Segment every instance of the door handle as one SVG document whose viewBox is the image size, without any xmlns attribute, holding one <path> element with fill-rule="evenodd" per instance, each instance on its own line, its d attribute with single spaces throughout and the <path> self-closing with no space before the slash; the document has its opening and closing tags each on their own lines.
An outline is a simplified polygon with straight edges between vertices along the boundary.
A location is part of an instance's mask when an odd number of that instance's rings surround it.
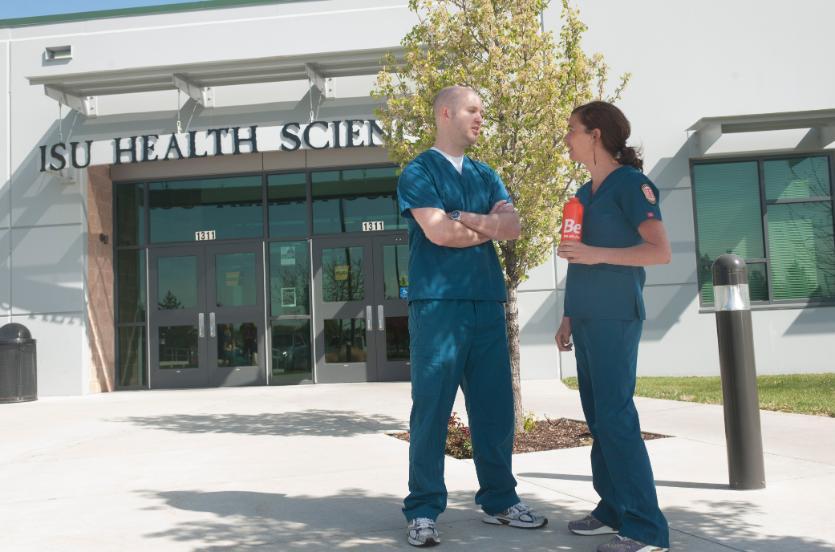
<svg viewBox="0 0 835 552">
<path fill-rule="evenodd" d="M 384 331 L 385 329 L 384 306 L 381 303 L 379 306 L 378 304 L 378 328 L 380 331 Z"/>
<path fill-rule="evenodd" d="M 216 337 L 215 318 L 215 314 L 214 312 L 210 312 L 209 317 L 209 335 L 212 339 Z"/>
<path fill-rule="evenodd" d="M 373 321 L 372 306 L 367 304 L 366 309 L 366 331 L 372 331 L 373 329 Z"/>
<path fill-rule="evenodd" d="M 202 312 L 198 314 L 198 332 L 199 338 L 204 338 L 205 336 L 205 321 L 204 312 L 203 314 Z"/>
</svg>

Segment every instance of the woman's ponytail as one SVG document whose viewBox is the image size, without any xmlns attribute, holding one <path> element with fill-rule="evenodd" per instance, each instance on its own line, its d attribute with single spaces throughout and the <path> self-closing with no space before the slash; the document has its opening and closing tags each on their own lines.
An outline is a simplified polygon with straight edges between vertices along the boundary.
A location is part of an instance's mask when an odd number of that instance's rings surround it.
<svg viewBox="0 0 835 552">
<path fill-rule="evenodd" d="M 619 155 L 615 158 L 623 165 L 628 165 L 633 167 L 640 171 L 643 171 L 643 161 L 640 156 L 640 152 L 633 147 L 623 146 L 620 150 Z"/>
</svg>

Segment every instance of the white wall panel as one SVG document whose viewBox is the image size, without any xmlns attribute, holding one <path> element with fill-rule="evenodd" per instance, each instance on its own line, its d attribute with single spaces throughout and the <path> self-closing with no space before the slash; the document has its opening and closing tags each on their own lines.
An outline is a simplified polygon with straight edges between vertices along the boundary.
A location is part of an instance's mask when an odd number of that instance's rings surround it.
<svg viewBox="0 0 835 552">
<path fill-rule="evenodd" d="M 829 51 L 835 46 L 835 37 L 829 30 L 829 23 L 835 15 L 835 6 L 827 0 L 812 0 L 794 4 L 788 18 L 784 5 L 773 2 L 707 0 L 680 2 L 649 0 L 642 2 L 637 12 L 634 3 L 580 0 L 576 3 L 582 20 L 589 26 L 582 43 L 586 52 L 602 52 L 610 66 L 611 85 L 616 84 L 616 76 L 628 71 L 633 75 L 620 103 L 632 125 L 634 143 L 643 146 L 650 172 L 660 161 L 674 157 L 685 144 L 686 129 L 702 117 L 824 109 L 833 108 L 831 91 L 835 85 L 835 73 L 821 70 L 821 57 L 813 53 Z M 559 5 L 552 3 L 545 19 L 547 29 L 559 26 Z M 803 32 L 787 34 L 786 29 L 795 26 Z M 683 174 L 680 167 L 674 173 Z"/>
<path fill-rule="evenodd" d="M 555 291 L 541 291 L 519 292 L 518 297 L 520 324 L 520 353 L 521 375 L 522 379 L 537 379 L 558 377 L 559 371 L 559 361 L 554 339 L 558 321 L 557 302 L 557 295 Z"/>
<path fill-rule="evenodd" d="M 835 372 L 835 312 L 835 307 L 820 307 L 797 310 L 780 310 L 756 311 L 752 313 L 752 322 L 757 370 L 758 374 L 769 374 Z"/>
<path fill-rule="evenodd" d="M 372 2 L 332 0 L 323 2 L 301 2 L 257 7 L 208 10 L 59 24 L 41 27 L 14 29 L 14 37 L 20 44 L 20 53 L 27 73 L 40 75 L 112 70 L 135 67 L 184 64 L 212 61 L 234 60 L 371 49 L 397 45 L 414 20 L 404 2 Z M 41 61 L 45 47 L 72 44 L 73 58 L 68 64 L 46 65 Z"/>
<path fill-rule="evenodd" d="M 519 286 L 519 292 L 546 290 L 551 290 L 555 289 L 556 283 L 555 266 L 553 257 L 549 257 L 546 261 L 528 272 L 528 279 Z"/>
</svg>

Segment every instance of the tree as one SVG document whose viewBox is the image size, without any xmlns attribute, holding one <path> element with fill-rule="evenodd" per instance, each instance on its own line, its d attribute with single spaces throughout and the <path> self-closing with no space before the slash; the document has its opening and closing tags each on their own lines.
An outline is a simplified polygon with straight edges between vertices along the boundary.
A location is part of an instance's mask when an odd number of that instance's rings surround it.
<svg viewBox="0 0 835 552">
<path fill-rule="evenodd" d="M 503 180 L 523 223 L 520 239 L 497 244 L 509 294 L 506 307 L 517 429 L 521 429 L 523 418 L 520 385 L 519 329 L 517 290 L 529 271 L 551 256 L 561 222 L 562 206 L 585 176 L 581 167 L 569 160 L 563 139 L 571 109 L 596 97 L 603 98 L 608 69 L 601 55 L 587 56 L 579 46 L 585 29 L 577 10 L 562 0 L 562 27 L 558 37 L 541 29 L 541 17 L 550 0 L 410 0 L 409 4 L 419 21 L 403 39 L 404 61 L 398 66 L 390 56 L 379 75 L 372 95 L 385 101 L 377 112 L 390 158 L 402 167 L 434 142 L 433 96 L 443 87 L 455 84 L 468 85 L 480 94 L 486 111 L 481 137 L 469 154 L 491 165 Z M 611 99 L 617 98 L 628 81 L 629 74 L 622 76 Z"/>
<path fill-rule="evenodd" d="M 170 290 L 168 290 L 163 300 L 158 303 L 160 309 L 165 310 L 173 310 L 185 308 L 184 307 L 181 302 L 174 293 Z"/>
</svg>

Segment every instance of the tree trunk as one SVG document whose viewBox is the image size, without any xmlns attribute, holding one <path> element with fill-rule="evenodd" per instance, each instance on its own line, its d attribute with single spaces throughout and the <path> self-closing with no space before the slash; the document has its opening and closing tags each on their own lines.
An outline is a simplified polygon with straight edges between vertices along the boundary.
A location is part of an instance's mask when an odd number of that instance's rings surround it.
<svg viewBox="0 0 835 552">
<path fill-rule="evenodd" d="M 514 402 L 514 414 L 516 433 L 521 433 L 524 429 L 524 414 L 522 404 L 521 392 L 520 369 L 519 321 L 518 308 L 518 283 L 511 283 L 508 287 L 507 293 L 506 314 L 506 327 L 511 365 L 513 398 Z"/>
</svg>

